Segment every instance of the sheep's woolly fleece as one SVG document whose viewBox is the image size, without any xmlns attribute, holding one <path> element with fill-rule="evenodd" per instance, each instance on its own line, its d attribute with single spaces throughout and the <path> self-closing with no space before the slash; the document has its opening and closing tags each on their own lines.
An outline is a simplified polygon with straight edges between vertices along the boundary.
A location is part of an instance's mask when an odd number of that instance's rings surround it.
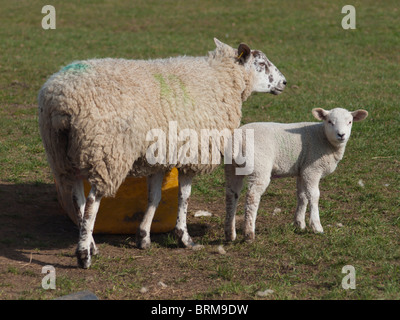
<svg viewBox="0 0 400 320">
<path fill-rule="evenodd" d="M 160 129 L 167 133 L 169 121 L 177 121 L 177 131 L 188 128 L 196 131 L 199 137 L 201 129 L 221 129 L 226 128 L 232 131 L 240 125 L 242 102 L 246 100 L 250 94 L 252 85 L 244 69 L 235 62 L 237 51 L 228 46 L 214 50 L 205 57 L 182 57 L 153 60 L 97 59 L 75 62 L 63 68 L 46 82 L 39 93 L 39 127 L 50 165 L 56 179 L 67 185 L 72 185 L 76 179 L 86 178 L 92 185 L 96 185 L 97 192 L 103 196 L 113 196 L 127 175 L 144 176 L 160 169 L 160 164 L 151 166 L 146 162 L 145 153 L 152 141 L 146 141 L 146 133 L 152 129 Z M 175 166 L 170 164 L 162 165 L 166 171 L 174 166 L 182 170 L 204 173 L 210 172 L 217 165 L 183 165 L 178 162 Z"/>
</svg>

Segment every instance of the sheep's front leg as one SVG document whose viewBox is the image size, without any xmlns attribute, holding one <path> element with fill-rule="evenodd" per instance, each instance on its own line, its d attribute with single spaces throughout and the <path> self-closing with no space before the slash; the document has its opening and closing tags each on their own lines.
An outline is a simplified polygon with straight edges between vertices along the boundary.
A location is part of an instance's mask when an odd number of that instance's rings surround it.
<svg viewBox="0 0 400 320">
<path fill-rule="evenodd" d="M 320 222 L 318 203 L 319 203 L 319 198 L 320 194 L 319 187 L 319 183 L 320 177 L 315 177 L 311 179 L 310 178 L 305 182 L 305 186 L 307 197 L 309 201 L 310 205 L 310 225 L 312 229 L 315 233 L 323 233 L 323 228 Z"/>
<path fill-rule="evenodd" d="M 179 242 L 184 246 L 189 248 L 195 246 L 195 244 L 191 238 L 188 232 L 187 227 L 187 214 L 188 200 L 190 196 L 191 192 L 191 187 L 193 176 L 192 174 L 182 173 L 184 172 L 179 172 L 178 178 L 179 182 L 178 208 L 177 222 L 175 228 L 175 234 L 177 237 Z"/>
<path fill-rule="evenodd" d="M 92 234 L 97 213 L 100 205 L 101 197 L 100 195 L 96 193 L 95 188 L 92 188 L 86 200 L 84 212 L 80 229 L 80 233 L 78 246 L 76 252 L 78 264 L 81 268 L 89 268 L 91 264 L 91 257 L 93 250 L 91 246 L 93 238 Z"/>
<path fill-rule="evenodd" d="M 161 199 L 161 191 L 164 172 L 158 172 L 154 174 L 147 177 L 148 201 L 148 205 L 145 213 L 137 231 L 136 236 L 136 243 L 139 248 L 144 249 L 148 249 L 151 244 L 150 235 L 150 231 L 153 218 L 156 210 L 158 206 Z"/>
<path fill-rule="evenodd" d="M 230 164 L 226 164 L 225 167 L 226 193 L 226 207 L 225 230 L 225 237 L 226 241 L 234 241 L 236 238 L 236 233 L 235 218 L 237 206 L 239 195 L 243 185 L 243 181 L 244 175 L 235 175 L 235 167 Z"/>
<path fill-rule="evenodd" d="M 297 179 L 297 206 L 295 214 L 294 221 L 295 226 L 303 230 L 306 228 L 305 217 L 308 201 L 305 187 L 301 176 L 300 175 Z"/>
</svg>

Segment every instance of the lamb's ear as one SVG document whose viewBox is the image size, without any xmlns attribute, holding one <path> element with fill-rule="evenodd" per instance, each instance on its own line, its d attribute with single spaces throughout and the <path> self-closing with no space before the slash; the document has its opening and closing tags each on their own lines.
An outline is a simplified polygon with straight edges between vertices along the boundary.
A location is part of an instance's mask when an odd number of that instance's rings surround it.
<svg viewBox="0 0 400 320">
<path fill-rule="evenodd" d="M 239 63 L 244 64 L 247 60 L 249 57 L 251 53 L 249 46 L 243 43 L 241 43 L 238 48 L 238 54 L 237 58 L 239 62 Z"/>
<path fill-rule="evenodd" d="M 351 112 L 351 113 L 353 117 L 353 121 L 355 122 L 364 120 L 368 115 L 368 112 L 365 110 L 360 109 L 362 110 L 357 110 L 353 112 Z"/>
<path fill-rule="evenodd" d="M 312 113 L 315 118 L 319 120 L 325 120 L 327 115 L 329 114 L 329 111 L 327 111 L 321 108 L 314 108 L 313 110 L 312 108 Z"/>
</svg>

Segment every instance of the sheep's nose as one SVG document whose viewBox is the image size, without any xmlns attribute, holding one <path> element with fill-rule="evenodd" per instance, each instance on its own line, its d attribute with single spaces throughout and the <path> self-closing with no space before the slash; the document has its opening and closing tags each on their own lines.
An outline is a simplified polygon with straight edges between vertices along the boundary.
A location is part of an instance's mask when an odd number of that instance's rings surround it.
<svg viewBox="0 0 400 320">
<path fill-rule="evenodd" d="M 345 135 L 345 133 L 341 134 L 339 133 L 337 134 L 339 138 L 343 139 Z"/>
<path fill-rule="evenodd" d="M 285 81 L 284 79 L 283 84 L 286 85 L 287 83 L 286 79 Z"/>
</svg>

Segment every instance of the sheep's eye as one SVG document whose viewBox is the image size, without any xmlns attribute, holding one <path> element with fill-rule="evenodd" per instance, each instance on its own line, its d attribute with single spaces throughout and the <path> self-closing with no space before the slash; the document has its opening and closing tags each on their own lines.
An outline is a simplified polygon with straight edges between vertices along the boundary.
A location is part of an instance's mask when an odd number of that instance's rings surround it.
<svg viewBox="0 0 400 320">
<path fill-rule="evenodd" d="M 348 125 L 349 123 L 349 126 L 352 122 L 353 121 L 349 121 Z"/>
<path fill-rule="evenodd" d="M 265 67 L 267 65 L 263 62 L 259 63 L 259 65 Z"/>
<path fill-rule="evenodd" d="M 328 120 L 329 125 L 330 124 L 333 124 L 331 120 Z"/>
</svg>

